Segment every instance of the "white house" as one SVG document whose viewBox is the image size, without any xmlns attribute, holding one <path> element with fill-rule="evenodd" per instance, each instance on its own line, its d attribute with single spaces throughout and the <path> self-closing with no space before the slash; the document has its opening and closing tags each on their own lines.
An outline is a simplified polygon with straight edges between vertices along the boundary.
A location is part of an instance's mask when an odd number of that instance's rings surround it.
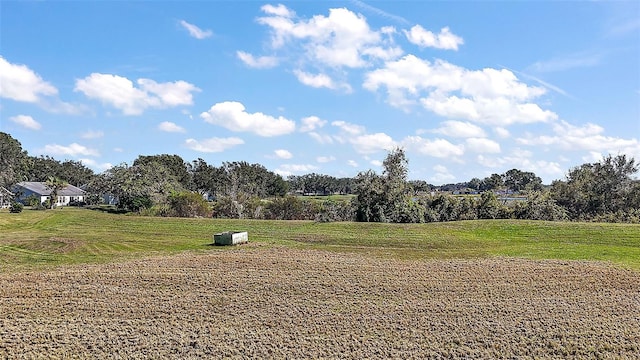
<svg viewBox="0 0 640 360">
<path fill-rule="evenodd" d="M 51 192 L 44 182 L 20 182 L 13 188 L 14 192 L 17 196 L 18 201 L 25 203 L 27 198 L 31 196 L 39 197 L 41 204 L 50 198 Z M 67 205 L 72 201 L 78 201 L 80 202 L 85 201 L 86 193 L 85 191 L 72 185 L 68 185 L 63 189 L 58 191 L 57 198 L 55 201 L 54 206 L 60 206 Z"/>
</svg>

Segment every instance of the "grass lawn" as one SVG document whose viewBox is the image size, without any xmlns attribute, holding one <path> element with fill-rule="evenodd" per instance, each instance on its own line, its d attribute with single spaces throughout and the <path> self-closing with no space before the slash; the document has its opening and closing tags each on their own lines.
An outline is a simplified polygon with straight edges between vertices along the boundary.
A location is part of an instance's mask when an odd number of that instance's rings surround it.
<svg viewBox="0 0 640 360">
<path fill-rule="evenodd" d="M 251 241 L 267 245 L 284 245 L 293 248 L 365 253 L 377 256 L 413 259 L 428 258 L 436 259 L 506 257 L 520 257 L 534 259 L 601 260 L 640 270 L 640 225 L 502 220 L 465 221 L 457 222 L 421 224 L 340 223 L 317 223 L 309 221 L 280 221 L 160 218 L 120 215 L 75 208 L 65 208 L 45 211 L 26 210 L 19 214 L 0 212 L 0 269 L 7 270 L 46 264 L 98 263 L 156 255 L 167 255 L 185 251 L 206 252 L 227 250 L 211 246 L 213 233 L 229 230 L 247 230 Z"/>
</svg>

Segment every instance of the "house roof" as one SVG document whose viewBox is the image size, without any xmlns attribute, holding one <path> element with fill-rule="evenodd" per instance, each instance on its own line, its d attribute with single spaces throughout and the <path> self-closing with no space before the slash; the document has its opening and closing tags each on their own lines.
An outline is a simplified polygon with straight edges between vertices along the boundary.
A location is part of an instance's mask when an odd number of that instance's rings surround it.
<svg viewBox="0 0 640 360">
<path fill-rule="evenodd" d="M 1 186 L 0 187 L 0 195 L 6 195 L 13 196 L 14 194 L 5 188 Z"/>
<path fill-rule="evenodd" d="M 46 183 L 40 182 L 21 182 L 16 185 L 28 190 L 41 196 L 48 196 L 51 194 L 51 190 L 47 188 Z M 85 195 L 85 191 L 72 185 L 67 185 L 66 187 L 58 192 L 58 196 L 81 196 Z"/>
</svg>

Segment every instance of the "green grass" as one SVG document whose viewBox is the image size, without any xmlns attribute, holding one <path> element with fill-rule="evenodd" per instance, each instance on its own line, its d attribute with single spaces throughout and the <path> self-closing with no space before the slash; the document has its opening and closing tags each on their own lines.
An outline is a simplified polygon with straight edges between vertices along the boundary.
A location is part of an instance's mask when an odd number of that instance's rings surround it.
<svg viewBox="0 0 640 360">
<path fill-rule="evenodd" d="M 411 259 L 426 258 L 468 258 L 502 256 L 540 259 L 601 260 L 640 270 L 640 225 L 499 220 L 491 220 L 422 224 L 324 223 L 305 221 L 280 221 L 160 218 L 118 215 L 83 209 L 65 208 L 56 210 L 40 211 L 26 210 L 19 214 L 0 212 L 0 271 L 43 265 L 108 262 L 154 255 L 162 255 L 188 251 L 202 252 L 228 251 L 228 248 L 210 246 L 213 233 L 229 230 L 247 230 L 251 241 L 264 244 L 362 253 Z"/>
</svg>

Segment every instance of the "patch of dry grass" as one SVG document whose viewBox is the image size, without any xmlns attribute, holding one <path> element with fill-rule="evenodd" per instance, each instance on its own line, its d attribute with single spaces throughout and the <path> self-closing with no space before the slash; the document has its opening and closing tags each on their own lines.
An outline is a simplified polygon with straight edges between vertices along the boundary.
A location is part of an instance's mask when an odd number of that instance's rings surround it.
<svg viewBox="0 0 640 360">
<path fill-rule="evenodd" d="M 254 244 L 208 254 L 188 253 L 107 264 L 61 266 L 57 269 L 0 273 L 0 358 L 260 358 L 525 358 L 529 357 L 560 358 L 634 358 L 640 351 L 640 273 L 596 262 L 549 261 L 503 258 L 414 261 Z"/>
</svg>

